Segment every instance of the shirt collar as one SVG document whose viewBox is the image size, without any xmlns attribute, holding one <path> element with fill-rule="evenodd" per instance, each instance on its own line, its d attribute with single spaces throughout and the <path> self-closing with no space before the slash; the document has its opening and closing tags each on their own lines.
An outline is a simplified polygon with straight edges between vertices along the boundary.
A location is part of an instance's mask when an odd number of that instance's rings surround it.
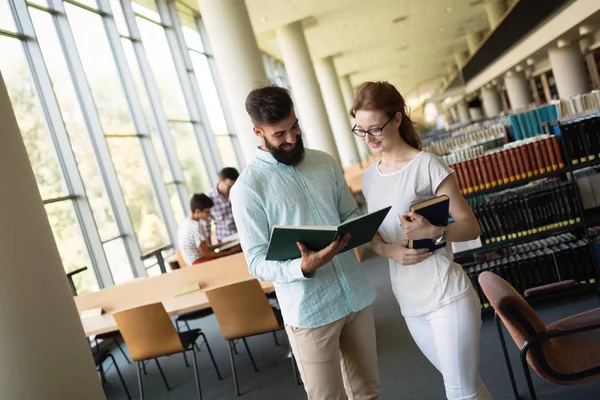
<svg viewBox="0 0 600 400">
<path fill-rule="evenodd" d="M 256 158 L 262 161 L 272 164 L 279 164 L 279 162 L 274 158 L 270 152 L 262 150 L 260 147 L 257 147 L 255 152 Z"/>
</svg>

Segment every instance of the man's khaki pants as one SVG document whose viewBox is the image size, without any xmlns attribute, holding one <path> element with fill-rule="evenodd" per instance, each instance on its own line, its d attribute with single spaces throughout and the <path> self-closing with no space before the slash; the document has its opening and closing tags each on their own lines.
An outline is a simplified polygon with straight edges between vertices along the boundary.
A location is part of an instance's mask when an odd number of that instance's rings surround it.
<svg viewBox="0 0 600 400">
<path fill-rule="evenodd" d="M 298 367 L 309 400 L 345 400 L 346 396 L 351 400 L 374 400 L 378 398 L 379 386 L 375 331 L 372 308 L 371 306 L 351 314 L 339 320 L 324 326 L 316 328 L 298 328 L 287 325 L 286 330 Z"/>
</svg>

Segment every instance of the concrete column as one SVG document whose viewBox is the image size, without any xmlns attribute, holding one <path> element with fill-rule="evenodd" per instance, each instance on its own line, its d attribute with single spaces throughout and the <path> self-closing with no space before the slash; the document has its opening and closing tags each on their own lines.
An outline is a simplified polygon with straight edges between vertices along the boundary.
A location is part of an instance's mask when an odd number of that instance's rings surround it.
<svg viewBox="0 0 600 400">
<path fill-rule="evenodd" d="M 458 70 L 461 70 L 464 63 L 466 59 L 464 52 L 455 52 L 454 55 L 455 62 Z"/>
<path fill-rule="evenodd" d="M 245 110 L 245 100 L 249 92 L 259 86 L 267 83 L 267 79 L 260 53 L 251 24 L 245 2 L 237 0 L 198 0 L 206 30 L 212 49 L 236 130 L 244 155 L 247 164 L 254 159 L 255 149 L 260 142 L 253 132 L 253 125 Z"/>
<path fill-rule="evenodd" d="M 459 102 L 456 106 L 458 117 L 458 121 L 461 123 L 465 123 L 469 121 L 470 119 L 469 109 L 467 103 L 463 100 L 463 101 Z"/>
<path fill-rule="evenodd" d="M 346 115 L 348 116 L 351 108 L 354 101 L 355 94 L 351 82 L 349 75 L 346 75 L 340 78 L 340 85 L 345 105 Z M 354 138 L 356 145 L 358 149 L 361 160 L 365 159 L 370 155 L 370 151 L 368 145 L 360 138 L 352 133 L 352 135 Z M 351 118 L 350 121 L 350 125 L 353 126 L 354 122 Z"/>
<path fill-rule="evenodd" d="M 478 46 L 481 41 L 481 33 L 479 32 L 470 32 L 466 35 L 466 39 L 470 55 L 471 54 L 473 54 L 476 50 Z"/>
<path fill-rule="evenodd" d="M 505 84 L 512 111 L 524 108 L 533 102 L 532 94 L 527 80 L 524 71 L 514 72 L 511 71 L 505 75 Z"/>
<path fill-rule="evenodd" d="M 475 107 L 473 108 L 469 108 L 469 115 L 471 120 L 475 120 L 483 117 L 484 115 L 482 109 L 479 107 Z"/>
<path fill-rule="evenodd" d="M 84 333 L 72 296 L 36 182 L 3 80 L 0 73 L 0 180 L 4 188 L 0 192 L 0 306 L 0 398 L 26 400 L 105 399 L 95 368 L 89 345 Z"/>
<path fill-rule="evenodd" d="M 481 93 L 482 101 L 484 110 L 486 117 L 490 118 L 499 115 L 502 111 L 502 104 L 500 96 L 495 87 L 491 86 L 487 86 L 482 88 Z"/>
<path fill-rule="evenodd" d="M 487 18 L 489 24 L 491 29 L 495 28 L 495 27 L 506 11 L 507 10 L 506 3 L 501 0 L 487 0 L 484 5 Z"/>
<path fill-rule="evenodd" d="M 296 107 L 304 118 L 300 123 L 304 133 L 313 148 L 329 153 L 341 166 L 340 159 L 323 100 L 301 23 L 297 21 L 276 29 L 276 33 L 284 61 L 287 73 L 294 96 Z"/>
<path fill-rule="evenodd" d="M 346 168 L 359 162 L 360 158 L 355 140 L 350 125 L 334 62 L 332 56 L 315 61 L 315 67 L 317 74 L 327 112 L 343 167 Z"/>
<path fill-rule="evenodd" d="M 568 45 L 560 48 L 554 48 L 549 50 L 549 58 L 560 99 L 564 99 L 589 92 L 591 88 L 588 80 L 585 61 L 583 56 L 577 43 L 572 43 Z"/>
</svg>

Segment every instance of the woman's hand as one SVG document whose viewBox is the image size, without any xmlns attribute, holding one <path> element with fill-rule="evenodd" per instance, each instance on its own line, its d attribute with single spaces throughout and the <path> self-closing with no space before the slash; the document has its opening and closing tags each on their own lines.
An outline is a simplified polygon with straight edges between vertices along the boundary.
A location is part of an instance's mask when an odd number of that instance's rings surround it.
<svg viewBox="0 0 600 400">
<path fill-rule="evenodd" d="M 424 217 L 414 212 L 410 212 L 406 211 L 403 215 L 400 216 L 400 220 L 404 234 L 408 239 L 415 240 L 438 238 L 441 234 L 441 228 L 433 225 Z"/>
<path fill-rule="evenodd" d="M 408 243 L 407 241 L 404 241 L 389 245 L 388 255 L 398 264 L 404 266 L 416 264 L 422 261 L 433 254 L 426 249 L 410 249 L 407 247 Z"/>
</svg>

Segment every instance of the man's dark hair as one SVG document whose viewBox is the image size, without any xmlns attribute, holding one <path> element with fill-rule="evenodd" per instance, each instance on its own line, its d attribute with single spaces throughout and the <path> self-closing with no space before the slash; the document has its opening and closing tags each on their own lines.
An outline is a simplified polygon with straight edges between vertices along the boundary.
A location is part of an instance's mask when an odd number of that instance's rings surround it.
<svg viewBox="0 0 600 400">
<path fill-rule="evenodd" d="M 224 167 L 219 173 L 219 178 L 224 181 L 224 180 L 229 179 L 233 181 L 237 180 L 239 176 L 239 172 L 235 168 L 231 167 Z"/>
<path fill-rule="evenodd" d="M 258 88 L 251 91 L 247 97 L 245 104 L 246 110 L 255 126 L 260 126 L 276 124 L 289 116 L 293 106 L 293 102 L 287 89 L 273 85 Z"/>
<path fill-rule="evenodd" d="M 196 210 L 205 211 L 203 210 L 211 208 L 215 205 L 212 199 L 203 193 L 199 194 L 195 194 L 191 197 L 190 204 L 190 209 L 192 213 Z"/>
</svg>

